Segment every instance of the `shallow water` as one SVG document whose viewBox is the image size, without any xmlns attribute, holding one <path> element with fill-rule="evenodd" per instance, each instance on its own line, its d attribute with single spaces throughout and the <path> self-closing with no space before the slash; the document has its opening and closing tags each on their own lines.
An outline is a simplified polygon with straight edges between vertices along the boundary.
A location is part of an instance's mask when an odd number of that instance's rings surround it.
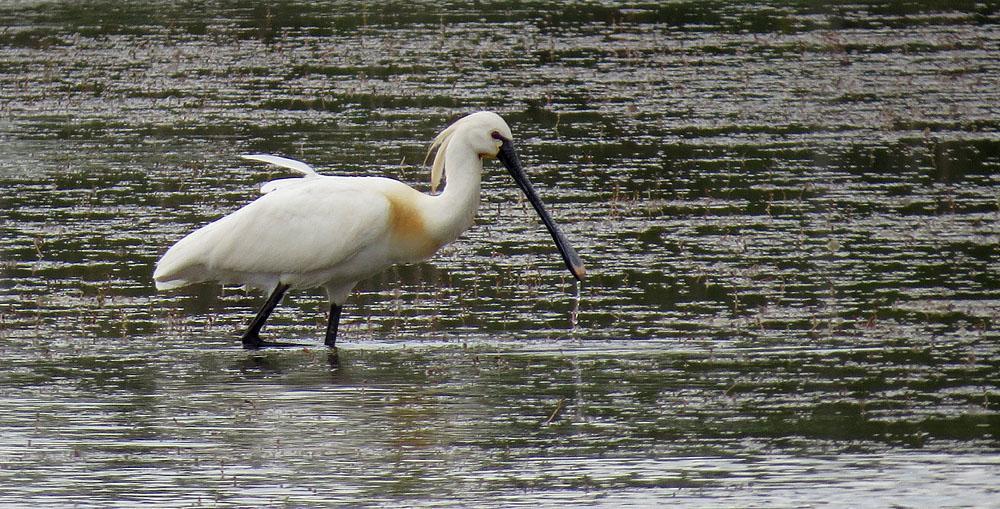
<svg viewBox="0 0 1000 509">
<path fill-rule="evenodd" d="M 1000 59 L 1000 20 L 995 3 L 896 2 L 828 5 L 775 1 L 752 6 L 727 2 L 680 2 L 661 5 L 492 3 L 479 10 L 456 4 L 410 2 L 382 10 L 359 4 L 312 2 L 125 5 L 113 2 L 19 2 L 0 10 L 0 179 L 0 503 L 6 506 L 210 505 L 647 506 L 996 506 L 1000 482 L 1000 252 Z M 276 312 L 264 333 L 310 346 L 282 351 L 244 352 L 237 336 L 262 298 L 208 284 L 157 294 L 149 278 L 156 258 L 180 236 L 254 198 L 260 183 L 286 174 L 237 157 L 260 151 L 300 158 L 331 174 L 390 175 L 426 190 L 429 170 L 421 164 L 431 137 L 460 114 L 484 108 L 500 111 L 511 124 L 535 186 L 588 265 L 588 278 L 578 291 L 533 212 L 498 165 L 488 167 L 478 225 L 427 263 L 393 269 L 361 285 L 346 307 L 338 356 L 320 348 L 324 303 L 320 292 L 293 292 Z"/>
</svg>

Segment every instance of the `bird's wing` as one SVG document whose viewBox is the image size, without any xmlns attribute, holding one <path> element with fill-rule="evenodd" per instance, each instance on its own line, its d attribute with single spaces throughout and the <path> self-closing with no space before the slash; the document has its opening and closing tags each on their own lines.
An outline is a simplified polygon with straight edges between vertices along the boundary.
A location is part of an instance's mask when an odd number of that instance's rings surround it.
<svg viewBox="0 0 1000 509">
<path fill-rule="evenodd" d="M 389 226 L 390 203 L 375 182 L 365 182 L 380 179 L 321 176 L 317 178 L 297 179 L 302 185 L 280 187 L 232 213 L 195 231 L 170 248 L 158 263 L 154 278 L 159 288 L 172 288 L 200 281 L 213 280 L 259 286 L 253 283 L 259 275 L 301 274 L 332 268 L 365 248 L 385 234 Z"/>
<path fill-rule="evenodd" d="M 278 156 L 263 154 L 240 155 L 240 157 L 244 159 L 258 161 L 267 163 L 292 170 L 305 176 L 310 177 L 319 175 L 311 166 L 303 162 Z"/>
</svg>

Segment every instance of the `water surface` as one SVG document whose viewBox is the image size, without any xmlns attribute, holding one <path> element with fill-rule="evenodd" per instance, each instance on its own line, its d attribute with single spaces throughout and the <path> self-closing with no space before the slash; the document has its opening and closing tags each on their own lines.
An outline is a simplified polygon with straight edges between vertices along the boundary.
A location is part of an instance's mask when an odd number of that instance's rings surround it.
<svg viewBox="0 0 1000 509">
<path fill-rule="evenodd" d="M 495 3 L 480 5 L 410 2 L 383 8 L 338 2 L 282 2 L 266 7 L 244 2 L 129 4 L 19 1 L 0 10 L 0 156 L 0 503 L 12 506 L 204 505 L 651 506 L 992 506 L 1000 484 L 1000 333 L 1000 193 L 1000 27 L 995 3 L 877 2 L 828 6 L 806 2 L 625 4 Z M 155 260 L 180 236 L 254 199 L 259 184 L 287 174 L 237 157 L 262 151 L 302 159 L 328 174 L 389 175 L 426 191 L 430 170 L 421 164 L 431 138 L 459 114 L 493 108 L 510 122 L 532 180 L 588 266 L 588 279 L 577 289 L 534 213 L 498 164 L 488 165 L 478 225 L 427 263 L 396 268 L 361 284 L 346 306 L 338 357 L 320 347 L 325 304 L 320 291 L 292 293 L 264 333 L 310 345 L 286 351 L 244 352 L 237 337 L 262 298 L 209 284 L 157 294 L 150 278 Z"/>
</svg>

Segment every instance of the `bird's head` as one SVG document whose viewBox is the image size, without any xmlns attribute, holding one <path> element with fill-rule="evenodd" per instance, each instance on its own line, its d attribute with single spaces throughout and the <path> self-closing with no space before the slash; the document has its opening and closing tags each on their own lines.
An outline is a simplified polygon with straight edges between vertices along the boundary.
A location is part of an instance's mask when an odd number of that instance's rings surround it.
<svg viewBox="0 0 1000 509">
<path fill-rule="evenodd" d="M 431 180 L 431 187 L 432 193 L 436 192 L 445 174 L 445 153 L 450 142 L 460 135 L 466 144 L 483 159 L 492 159 L 498 156 L 505 142 L 512 143 L 513 137 L 511 130 L 502 117 L 495 113 L 487 111 L 481 111 L 466 116 L 456 121 L 443 131 L 435 138 L 428 151 L 427 158 L 429 158 L 432 151 L 437 150 L 432 167 Z"/>
<path fill-rule="evenodd" d="M 493 112 L 481 111 L 459 119 L 439 134 L 435 139 L 428 153 L 436 148 L 437 152 L 432 167 L 431 188 L 434 193 L 444 176 L 445 166 L 445 152 L 450 142 L 458 137 L 482 159 L 496 158 L 504 165 L 528 199 L 539 215 L 555 241 L 566 266 L 577 279 L 582 280 L 585 274 L 585 269 L 579 257 L 547 212 L 525 173 L 515 149 L 512 132 L 503 118 Z"/>
<path fill-rule="evenodd" d="M 472 114 L 462 119 L 465 126 L 467 141 L 482 159 L 488 159 L 497 158 L 502 151 L 504 145 L 513 145 L 513 135 L 509 127 L 502 117 L 492 112 L 484 111 Z"/>
</svg>

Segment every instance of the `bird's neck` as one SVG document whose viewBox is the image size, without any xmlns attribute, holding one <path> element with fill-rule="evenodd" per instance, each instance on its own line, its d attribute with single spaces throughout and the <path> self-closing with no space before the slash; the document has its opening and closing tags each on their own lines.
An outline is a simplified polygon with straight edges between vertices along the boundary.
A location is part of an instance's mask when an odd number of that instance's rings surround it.
<svg viewBox="0 0 1000 509">
<path fill-rule="evenodd" d="M 460 138 L 451 141 L 445 149 L 445 186 L 442 193 L 432 197 L 434 213 L 431 227 L 436 237 L 444 243 L 453 241 L 472 225 L 480 200 L 481 178 L 483 163 L 479 155 Z"/>
</svg>

